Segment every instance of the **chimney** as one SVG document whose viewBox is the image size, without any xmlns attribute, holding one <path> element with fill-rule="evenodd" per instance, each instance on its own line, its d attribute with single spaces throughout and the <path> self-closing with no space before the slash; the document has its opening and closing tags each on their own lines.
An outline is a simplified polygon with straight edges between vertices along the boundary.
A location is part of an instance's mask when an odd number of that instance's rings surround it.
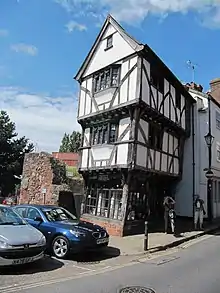
<svg viewBox="0 0 220 293">
<path fill-rule="evenodd" d="M 217 78 L 210 81 L 210 93 L 215 100 L 219 102 L 220 102 L 220 78 Z"/>
<path fill-rule="evenodd" d="M 193 89 L 199 92 L 202 92 L 203 90 L 203 89 L 202 85 L 194 83 L 195 82 L 190 82 L 192 83 L 187 83 L 183 86 L 187 89 Z"/>
</svg>

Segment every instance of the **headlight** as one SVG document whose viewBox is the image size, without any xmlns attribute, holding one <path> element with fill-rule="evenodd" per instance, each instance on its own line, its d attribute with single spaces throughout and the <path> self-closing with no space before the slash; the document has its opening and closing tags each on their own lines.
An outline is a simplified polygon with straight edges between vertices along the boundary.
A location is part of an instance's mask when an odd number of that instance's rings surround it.
<svg viewBox="0 0 220 293">
<path fill-rule="evenodd" d="M 39 242 L 38 241 L 38 246 L 42 246 L 46 245 L 46 240 L 45 236 L 42 236 Z"/>
<path fill-rule="evenodd" d="M 78 237 L 82 236 L 80 237 L 85 237 L 86 236 L 85 233 L 77 231 L 78 230 L 70 230 L 70 233 L 74 235 L 74 236 L 78 238 Z"/>
<path fill-rule="evenodd" d="M 11 244 L 10 246 L 6 241 L 2 240 L 0 240 L 0 249 L 4 249 L 11 248 Z"/>
</svg>

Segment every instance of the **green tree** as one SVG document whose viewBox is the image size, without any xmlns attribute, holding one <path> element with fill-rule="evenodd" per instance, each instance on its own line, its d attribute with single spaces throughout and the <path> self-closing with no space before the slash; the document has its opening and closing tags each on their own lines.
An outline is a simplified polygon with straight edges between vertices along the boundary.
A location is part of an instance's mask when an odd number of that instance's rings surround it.
<svg viewBox="0 0 220 293">
<path fill-rule="evenodd" d="M 18 134 L 16 132 L 16 128 L 15 124 L 10 119 L 9 115 L 4 111 L 0 111 L 0 185 L 3 195 L 7 195 L 9 193 L 14 192 L 16 184 L 20 184 L 20 180 L 15 178 L 14 175 L 20 176 L 22 174 L 23 162 L 25 153 L 30 153 L 33 149 L 33 144 L 29 143 L 28 139 L 26 137 L 22 137 L 18 138 Z"/>
<path fill-rule="evenodd" d="M 59 152 L 72 152 L 76 153 L 80 150 L 79 149 L 81 142 L 81 133 L 77 131 L 73 131 L 71 135 L 69 135 L 65 133 L 60 145 Z"/>
<path fill-rule="evenodd" d="M 60 149 L 59 147 L 59 152 L 68 152 L 67 150 L 69 149 L 69 145 L 70 139 L 69 135 L 65 133 L 61 142 Z"/>
</svg>

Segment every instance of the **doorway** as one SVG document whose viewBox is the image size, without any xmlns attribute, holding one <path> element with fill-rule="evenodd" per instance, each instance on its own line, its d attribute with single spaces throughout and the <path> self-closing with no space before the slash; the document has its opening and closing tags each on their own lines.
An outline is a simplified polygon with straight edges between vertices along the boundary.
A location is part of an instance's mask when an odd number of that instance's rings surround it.
<svg viewBox="0 0 220 293">
<path fill-rule="evenodd" d="M 59 206 L 64 208 L 68 210 L 70 212 L 76 216 L 76 210 L 74 196 L 72 192 L 66 191 L 60 191 L 59 194 L 59 198 L 58 203 L 59 201 Z"/>
</svg>

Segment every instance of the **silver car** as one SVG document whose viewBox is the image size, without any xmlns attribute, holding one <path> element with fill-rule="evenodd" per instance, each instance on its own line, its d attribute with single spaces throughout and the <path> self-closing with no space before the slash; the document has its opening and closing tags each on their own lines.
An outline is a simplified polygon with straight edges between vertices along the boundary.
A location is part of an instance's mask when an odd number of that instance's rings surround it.
<svg viewBox="0 0 220 293">
<path fill-rule="evenodd" d="M 4 205 L 0 205 L 0 266 L 16 265 L 33 262 L 40 259 L 44 256 L 44 252 L 46 247 L 46 240 L 42 233 L 38 230 L 30 225 L 15 212 L 11 207 Z"/>
</svg>

